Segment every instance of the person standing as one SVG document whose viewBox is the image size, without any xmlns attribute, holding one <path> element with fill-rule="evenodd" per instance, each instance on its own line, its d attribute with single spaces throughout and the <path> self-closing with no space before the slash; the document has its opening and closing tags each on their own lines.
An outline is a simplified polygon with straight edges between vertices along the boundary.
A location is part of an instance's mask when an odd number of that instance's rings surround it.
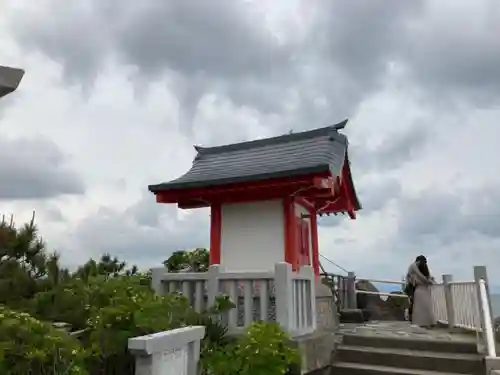
<svg viewBox="0 0 500 375">
<path fill-rule="evenodd" d="M 415 262 L 410 265 L 407 274 L 407 278 L 408 284 L 413 286 L 410 299 L 410 321 L 414 324 L 424 328 L 431 328 L 436 324 L 436 320 L 434 316 L 432 302 L 430 286 L 434 283 L 434 279 L 430 274 L 425 256 L 421 255 L 417 257 Z"/>
<path fill-rule="evenodd" d="M 407 272 L 406 279 L 406 283 L 405 287 L 404 292 L 408 297 L 408 303 L 409 301 L 408 310 L 408 322 L 412 322 L 413 302 L 414 293 L 415 289 L 415 286 L 412 281 L 409 274 Z"/>
</svg>

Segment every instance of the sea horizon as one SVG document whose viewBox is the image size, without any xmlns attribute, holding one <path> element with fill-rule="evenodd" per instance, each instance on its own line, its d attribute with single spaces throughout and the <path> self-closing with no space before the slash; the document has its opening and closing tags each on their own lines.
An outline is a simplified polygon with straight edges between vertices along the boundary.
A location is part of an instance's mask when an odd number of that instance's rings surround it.
<svg viewBox="0 0 500 375">
<path fill-rule="evenodd" d="M 490 295 L 492 311 L 492 318 L 494 319 L 500 316 L 500 293 L 496 287 L 494 292 L 490 291 Z M 382 292 L 389 293 L 393 292 L 398 291 L 399 288 L 394 286 L 393 284 L 378 283 L 374 283 L 378 290 Z M 385 301 L 388 298 L 384 296 L 380 298 Z"/>
<path fill-rule="evenodd" d="M 494 318 L 500 317 L 500 294 L 490 294 L 491 303 L 493 319 Z"/>
</svg>

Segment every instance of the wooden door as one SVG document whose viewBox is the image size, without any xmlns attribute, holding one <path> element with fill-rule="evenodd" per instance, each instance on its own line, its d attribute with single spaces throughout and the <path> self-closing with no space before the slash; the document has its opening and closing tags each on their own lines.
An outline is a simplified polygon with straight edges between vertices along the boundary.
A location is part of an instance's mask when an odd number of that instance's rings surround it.
<svg viewBox="0 0 500 375">
<path fill-rule="evenodd" d="M 310 234 L 309 221 L 301 218 L 297 218 L 297 244 L 296 242 L 297 258 L 299 267 L 303 265 L 311 265 L 310 240 Z"/>
</svg>

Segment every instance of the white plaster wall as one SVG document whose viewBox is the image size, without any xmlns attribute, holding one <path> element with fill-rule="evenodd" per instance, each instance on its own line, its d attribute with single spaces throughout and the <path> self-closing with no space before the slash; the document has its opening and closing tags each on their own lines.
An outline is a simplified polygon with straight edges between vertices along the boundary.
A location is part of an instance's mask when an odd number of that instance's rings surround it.
<svg viewBox="0 0 500 375">
<path fill-rule="evenodd" d="M 312 248 L 312 237 L 311 226 L 311 222 L 310 218 L 304 218 L 305 221 L 307 221 L 309 228 L 309 259 L 312 266 L 312 258 L 313 260 L 312 253 L 313 249 Z M 301 205 L 296 203 L 295 204 L 295 213 L 296 217 L 300 217 L 302 215 L 308 215 L 309 213 L 307 209 Z"/>
<path fill-rule="evenodd" d="M 273 200 L 271 201 L 231 204 L 222 205 L 221 265 L 228 271 L 273 271 L 275 263 L 284 261 L 284 218 L 282 200 Z"/>
</svg>

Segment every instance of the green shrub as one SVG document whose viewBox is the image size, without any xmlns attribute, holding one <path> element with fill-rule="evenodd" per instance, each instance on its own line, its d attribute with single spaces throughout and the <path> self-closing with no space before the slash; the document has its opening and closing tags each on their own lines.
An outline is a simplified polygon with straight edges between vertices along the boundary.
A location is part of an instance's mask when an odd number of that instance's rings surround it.
<svg viewBox="0 0 500 375">
<path fill-rule="evenodd" d="M 281 375 L 286 374 L 289 369 L 296 366 L 300 366 L 300 357 L 297 350 L 290 347 L 288 337 L 278 324 L 274 323 L 255 322 L 248 329 L 236 342 L 223 346 L 212 348 L 203 354 L 201 360 L 204 373 L 208 375 L 251 375 L 255 374 L 268 375 Z"/>
<path fill-rule="evenodd" d="M 205 335 L 201 343 L 201 351 L 202 355 L 206 351 L 212 348 L 222 346 L 228 344 L 230 341 L 227 335 L 227 326 L 220 322 L 221 313 L 222 314 L 237 306 L 230 300 L 228 296 L 221 295 L 216 297 L 214 305 L 201 313 L 193 311 L 187 316 L 186 323 L 187 325 L 196 326 L 205 326 Z"/>
<path fill-rule="evenodd" d="M 57 375 L 61 374 L 74 375 L 87 375 L 84 365 L 85 353 L 78 341 L 63 331 L 57 330 L 49 324 L 39 321 L 28 314 L 14 311 L 4 306 L 0 306 L 0 374 L 5 375 L 18 375 L 22 374 L 41 375 Z"/>
<path fill-rule="evenodd" d="M 192 311 L 187 300 L 179 295 L 167 295 L 163 297 L 157 296 L 150 287 L 144 283 L 142 275 L 124 276 L 100 281 L 98 288 L 95 284 L 89 286 L 90 291 L 88 299 L 88 318 L 86 324 L 88 330 L 81 339 L 90 352 L 90 357 L 88 361 L 88 368 L 96 373 L 114 373 L 133 374 L 133 365 L 134 361 L 127 348 L 129 338 L 177 328 L 185 325 L 186 317 L 191 315 Z"/>
<path fill-rule="evenodd" d="M 41 319 L 46 320 L 69 323 L 73 329 L 77 330 L 84 329 L 89 316 L 91 294 L 92 292 L 91 286 L 86 284 L 81 280 L 77 279 L 73 279 L 63 284 L 57 285 L 53 289 L 43 292 L 37 293 L 32 300 L 32 311 L 35 316 Z"/>
<path fill-rule="evenodd" d="M 85 279 L 75 278 L 50 290 L 36 295 L 34 301 L 36 314 L 48 320 L 69 322 L 75 330 L 85 329 L 80 338 L 84 347 L 88 349 L 87 369 L 93 373 L 111 373 L 134 374 L 134 359 L 128 352 L 127 347 L 129 338 L 181 327 L 187 325 L 205 325 L 206 334 L 202 344 L 202 351 L 207 347 L 225 345 L 227 329 L 215 318 L 235 305 L 226 297 L 218 297 L 214 306 L 202 313 L 196 313 L 189 305 L 188 300 L 178 294 L 170 294 L 163 297 L 156 296 L 150 285 L 149 275 L 136 274 L 111 277 L 102 276 L 92 276 Z"/>
<path fill-rule="evenodd" d="M 105 275 L 92 276 L 85 279 L 81 278 L 73 278 L 66 282 L 58 285 L 52 289 L 45 292 L 38 293 L 34 296 L 32 305 L 34 315 L 44 320 L 56 321 L 69 323 L 74 330 L 86 329 L 92 306 L 93 310 L 110 305 L 111 301 L 116 297 L 117 293 L 122 295 L 139 294 L 153 294 L 148 277 L 140 273 L 129 276 L 118 276 L 110 278 Z"/>
</svg>

